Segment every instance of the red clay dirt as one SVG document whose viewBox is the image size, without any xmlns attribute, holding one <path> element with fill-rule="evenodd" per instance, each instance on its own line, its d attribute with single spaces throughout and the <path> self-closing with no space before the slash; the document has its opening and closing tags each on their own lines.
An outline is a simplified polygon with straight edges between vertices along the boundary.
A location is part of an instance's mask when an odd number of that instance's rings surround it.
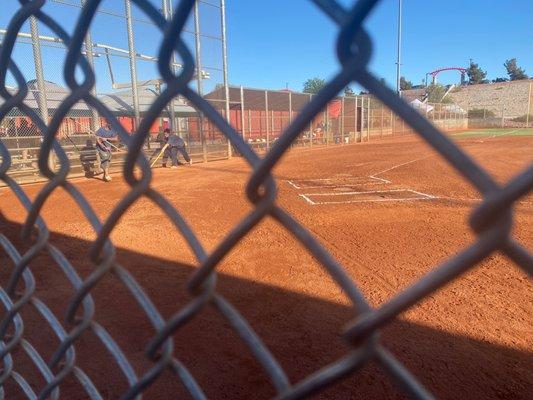
<svg viewBox="0 0 533 400">
<path fill-rule="evenodd" d="M 476 239 L 466 222 L 470 212 L 479 202 L 480 195 L 424 143 L 412 136 L 364 144 L 292 150 L 275 169 L 281 206 L 306 226 L 347 270 L 373 306 L 379 306 L 421 278 L 426 273 Z M 382 331 L 382 343 L 439 399 L 527 399 L 533 385 L 532 286 L 525 273 L 501 254 L 494 254 L 484 262 L 402 314 Z M 264 341 L 294 383 L 349 352 L 342 336 L 343 328 L 357 316 L 340 289 L 301 245 L 273 220 L 266 220 L 243 239 L 218 268 L 217 290 L 237 308 Z M 132 207 L 111 234 L 118 251 L 118 261 L 136 278 L 166 319 L 189 301 L 184 285 L 198 264 L 182 238 L 156 206 L 144 198 Z M 175 356 L 187 366 L 208 397 L 215 399 L 259 399 L 272 397 L 276 394 L 265 373 L 224 318 L 209 306 L 202 314 L 175 334 Z M 202 243 L 210 252 L 251 208 L 243 193 L 250 171 L 241 158 L 229 160 L 171 170 L 155 169 L 152 186 L 168 198 L 190 224 Z M 113 275 L 108 276 L 92 291 L 97 305 L 95 319 L 110 332 L 140 375 L 151 367 L 143 352 L 154 331 L 136 303 Z M 59 189 L 47 201 L 42 214 L 52 233 L 50 241 L 62 251 L 84 278 L 94 269 L 86 254 L 95 235 L 72 199 Z M 460 145 L 502 183 L 507 181 L 532 162 L 533 137 L 512 137 L 462 141 Z M 95 382 L 106 400 L 118 398 L 128 385 L 116 364 L 92 333 L 85 333 L 76 344 L 77 362 Z M 326 399 L 405 398 L 393 381 L 373 362 L 314 397 Z M 45 253 L 30 264 L 37 281 L 37 294 L 61 320 L 74 289 Z M 103 219 L 129 190 L 118 174 L 111 183 L 81 179 L 73 181 Z M 59 343 L 41 318 L 28 305 L 23 312 L 26 337 L 47 361 Z M 9 189 L 0 189 L 0 231 L 20 247 L 20 224 L 27 215 Z M 531 250 L 533 243 L 533 200 L 530 195 L 515 207 L 514 238 Z M 146 393 L 147 399 L 188 398 L 177 377 L 165 372 Z M 29 359 L 19 351 L 14 353 L 14 370 L 29 378 L 36 392 L 43 388 L 43 381 Z M 86 399 L 71 377 L 60 386 L 63 399 Z M 12 267 L 2 252 L 1 283 L 5 286 Z M 23 398 L 18 390 L 8 385 L 6 398 Z M 24 190 L 33 198 L 43 185 L 29 185 Z M 364 197 L 341 195 L 361 191 L 373 193 Z M 320 205 L 301 196 L 328 199 Z M 379 195 L 378 190 L 399 193 Z M 418 199 L 414 192 L 430 196 Z"/>
</svg>

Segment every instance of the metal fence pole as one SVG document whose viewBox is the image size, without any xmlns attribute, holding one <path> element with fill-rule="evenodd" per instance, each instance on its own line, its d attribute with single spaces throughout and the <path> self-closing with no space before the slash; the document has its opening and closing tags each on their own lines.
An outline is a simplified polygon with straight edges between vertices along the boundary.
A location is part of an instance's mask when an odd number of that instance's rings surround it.
<svg viewBox="0 0 533 400">
<path fill-rule="evenodd" d="M 289 94 L 289 124 L 293 123 L 292 122 L 292 92 L 289 91 L 288 96 Z"/>
<path fill-rule="evenodd" d="M 222 52 L 223 74 L 223 81 L 225 96 L 225 104 L 226 118 L 229 124 L 231 122 L 231 118 L 230 113 L 228 77 L 227 56 L 226 28 L 225 0 L 220 0 L 221 16 L 222 43 Z M 232 158 L 232 151 L 231 142 L 227 139 L 227 144 L 228 158 Z"/>
<path fill-rule="evenodd" d="M 380 117 L 381 121 L 380 123 L 381 127 L 380 132 L 380 136 L 381 140 L 383 138 L 384 124 L 384 106 L 381 102 L 380 104 L 381 104 L 380 113 Z"/>
<path fill-rule="evenodd" d="M 370 111 L 371 101 L 370 96 L 368 96 L 367 107 L 368 105 L 367 120 L 367 141 L 371 140 L 370 139 Z"/>
<path fill-rule="evenodd" d="M 314 146 L 313 145 L 313 133 L 314 135 L 313 128 L 313 120 L 312 118 L 309 122 L 309 129 L 310 133 L 309 142 L 310 147 Z M 309 102 L 313 101 L 312 100 L 312 94 L 309 94 Z"/>
<path fill-rule="evenodd" d="M 37 87 L 39 94 L 37 97 L 38 101 L 38 106 L 40 115 L 44 122 L 47 123 L 49 118 L 48 111 L 47 100 L 44 75 L 43 71 L 41 49 L 38 29 L 37 20 L 34 16 L 30 16 L 30 26 L 32 43 L 32 47 L 34 59 L 35 75 L 36 75 Z"/>
<path fill-rule="evenodd" d="M 326 146 L 329 146 L 330 138 L 329 132 L 330 128 L 329 121 L 329 116 L 328 107 L 329 103 L 327 103 L 325 109 L 325 128 L 326 142 Z"/>
<path fill-rule="evenodd" d="M 273 138 L 274 141 L 275 139 L 274 135 L 275 133 L 275 123 L 274 114 L 274 110 L 270 110 L 271 124 L 270 123 L 271 131 L 271 135 Z"/>
<path fill-rule="evenodd" d="M 93 45 L 92 40 L 91 29 L 89 28 L 86 35 L 85 41 L 86 57 L 89 64 L 94 72 L 94 66 Z M 93 134 L 99 127 L 99 123 L 98 114 L 97 110 L 91 107 L 91 112 L 90 129 Z M 91 90 L 91 94 L 95 97 L 97 97 L 96 85 Z M 81 0 L 81 5 L 85 7 L 87 0 Z"/>
<path fill-rule="evenodd" d="M 266 114 L 265 118 L 266 122 L 266 149 L 269 150 L 270 146 L 269 125 L 269 121 L 268 114 L 269 116 L 268 97 L 268 91 L 265 90 L 265 110 Z"/>
<path fill-rule="evenodd" d="M 344 111 L 345 101 L 343 96 L 341 99 L 341 125 L 340 132 L 341 140 L 341 144 L 344 144 Z"/>
<path fill-rule="evenodd" d="M 360 108 L 361 106 L 361 119 L 360 123 L 361 127 L 361 142 L 364 142 L 364 138 L 365 120 L 366 116 L 364 108 L 365 100 L 364 102 L 364 97 L 361 97 Z"/>
<path fill-rule="evenodd" d="M 139 97 L 138 91 L 138 87 L 136 65 L 136 53 L 135 48 L 132 21 L 131 4 L 130 0 L 125 0 L 126 21 L 127 25 L 127 31 L 129 54 L 130 73 L 132 85 L 132 94 L 134 111 L 135 121 L 135 129 L 139 128 L 140 120 Z"/>
<path fill-rule="evenodd" d="M 168 107 L 169 111 L 169 123 L 171 130 L 175 132 L 177 124 L 176 125 L 175 117 L 174 100 L 173 98 Z M 172 7 L 169 0 L 162 0 L 162 9 L 164 18 L 168 21 L 172 19 Z M 173 51 L 172 59 L 172 63 L 175 63 L 175 54 Z M 175 73 L 174 65 L 172 65 L 171 70 Z"/>
<path fill-rule="evenodd" d="M 358 115 L 357 105 L 358 101 L 358 97 L 355 97 L 354 106 L 354 143 L 357 143 L 358 129 L 357 131 Z"/>
<path fill-rule="evenodd" d="M 174 129 L 178 128 L 177 129 L 181 138 L 181 133 L 179 125 L 179 121 L 178 118 L 175 113 L 174 102 L 174 98 L 170 104 L 170 108 L 172 116 L 171 117 L 171 125 Z M 174 9 L 172 0 L 167 0 L 168 2 L 168 19 L 172 19 L 173 17 L 173 11 Z M 172 60 L 173 64 L 177 64 L 176 54 L 174 51 L 172 55 Z M 176 73 L 176 69 L 175 65 L 172 65 L 172 71 Z"/>
<path fill-rule="evenodd" d="M 248 109 L 248 125 L 249 133 L 248 131 L 250 138 L 248 139 L 251 139 L 252 135 L 252 126 L 251 111 L 252 110 Z"/>
<path fill-rule="evenodd" d="M 240 86 L 240 105 L 241 117 L 241 121 L 242 137 L 244 142 L 245 140 L 245 136 L 244 121 L 245 123 L 244 114 L 244 109 L 245 111 L 244 104 L 244 91 L 243 86 Z M 250 131 L 250 127 L 249 125 L 249 129 Z"/>
<path fill-rule="evenodd" d="M 530 81 L 529 85 L 528 98 L 527 106 L 526 119 L 526 128 L 530 127 L 529 126 L 529 119 L 531 103 L 532 87 L 533 85 Z"/>
<path fill-rule="evenodd" d="M 199 18 L 199 11 L 198 2 L 195 2 L 194 7 L 194 27 L 195 41 L 196 63 L 197 87 L 199 96 L 203 96 L 202 72 L 201 51 L 200 25 Z M 198 125 L 201 142 L 202 145 L 203 161 L 207 163 L 207 145 L 203 129 L 203 115 L 200 111 L 199 116 Z"/>
<path fill-rule="evenodd" d="M 390 110 L 390 120 L 391 136 L 395 135 L 394 134 L 394 115 L 392 110 Z"/>
<path fill-rule="evenodd" d="M 45 85 L 44 74 L 43 70 L 41 49 L 39 35 L 37 20 L 34 16 L 30 16 L 30 28 L 32 43 L 32 47 L 34 59 L 35 75 L 36 75 L 37 87 L 39 93 L 36 97 L 38 101 L 39 114 L 46 125 L 49 119 L 48 111 L 47 96 Z M 51 170 L 55 169 L 55 162 L 54 153 L 50 151 L 50 156 L 48 159 L 48 165 Z"/>
</svg>

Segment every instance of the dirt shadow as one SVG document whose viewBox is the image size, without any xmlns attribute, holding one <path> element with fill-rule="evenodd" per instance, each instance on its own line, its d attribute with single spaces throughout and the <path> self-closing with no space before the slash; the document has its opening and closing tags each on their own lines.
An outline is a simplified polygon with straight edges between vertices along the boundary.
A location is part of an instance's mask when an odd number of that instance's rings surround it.
<svg viewBox="0 0 533 400">
<path fill-rule="evenodd" d="M 533 354 L 496 345 L 397 319 L 384 330 L 381 340 L 438 399 L 526 399 L 533 382 L 532 364 Z M 240 311 L 278 360 L 293 384 L 345 354 L 348 349 L 341 336 L 342 328 L 354 316 L 350 307 L 219 273 L 217 285 L 218 292 L 224 296 Z M 174 355 L 184 363 L 210 399 L 261 399 L 275 396 L 275 392 L 266 375 L 227 321 L 212 307 L 207 307 L 201 314 L 174 335 Z M 153 365 L 144 356 L 145 346 L 155 331 L 131 295 L 113 274 L 108 274 L 92 292 L 96 305 L 95 320 L 108 330 L 140 376 Z M 117 259 L 138 281 L 166 319 L 190 300 L 184 286 L 194 267 L 119 249 Z M 94 382 L 105 399 L 118 399 L 127 387 L 127 383 L 117 364 L 94 334 L 87 330 L 76 343 L 76 362 Z M 334 399 L 393 399 L 406 397 L 376 365 L 368 364 L 364 368 L 321 392 L 313 398 Z M 61 322 L 67 305 L 73 293 L 72 286 L 48 255 L 42 253 L 30 264 L 37 283 L 36 296 L 50 307 Z M 50 327 L 30 304 L 23 308 L 24 336 L 47 361 L 59 343 Z M 82 277 L 87 278 L 94 268 L 86 256 L 90 242 L 52 232 L 49 240 L 63 252 Z M 189 398 L 176 375 L 166 372 L 146 391 L 146 399 Z M 44 381 L 37 369 L 20 347 L 13 351 L 14 370 L 26 377 L 36 393 L 42 389 Z M 20 226 L 0 217 L 0 231 L 20 250 L 29 246 L 19 240 Z M 61 397 L 74 400 L 88 398 L 74 379 L 69 376 L 61 386 Z M 0 250 L 0 282 L 4 288 L 13 268 L 4 250 Z M 26 398 L 10 379 L 5 386 L 7 399 Z"/>
</svg>

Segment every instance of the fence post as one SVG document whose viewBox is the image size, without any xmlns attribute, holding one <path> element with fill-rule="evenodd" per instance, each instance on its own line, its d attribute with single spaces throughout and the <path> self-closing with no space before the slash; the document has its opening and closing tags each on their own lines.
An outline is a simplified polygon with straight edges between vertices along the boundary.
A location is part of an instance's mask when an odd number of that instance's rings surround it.
<svg viewBox="0 0 533 400">
<path fill-rule="evenodd" d="M 195 2 L 194 7 L 194 25 L 196 61 L 197 88 L 199 96 L 203 96 L 202 72 L 201 53 L 201 43 L 200 30 L 199 13 L 198 2 Z M 200 111 L 199 116 L 198 124 L 202 147 L 203 159 L 204 162 L 207 162 L 207 145 L 203 129 L 203 115 Z"/>
<path fill-rule="evenodd" d="M 172 8 L 168 2 L 168 0 L 163 0 L 161 5 L 163 13 L 163 17 L 169 22 L 172 18 Z M 168 105 L 169 116 L 168 117 L 170 129 L 175 132 L 176 125 L 174 119 L 174 98 Z M 172 63 L 176 62 L 175 61 L 175 56 L 172 52 Z M 171 70 L 175 73 L 174 65 L 172 65 Z M 135 114 L 135 118 L 137 121 L 137 114 Z M 135 103 L 135 98 L 133 100 Z M 131 58 L 130 61 L 131 64 Z M 137 77 L 134 78 L 137 79 Z M 131 53 L 131 48 L 130 51 Z"/>
<path fill-rule="evenodd" d="M 36 17 L 32 15 L 30 18 L 30 28 L 32 43 L 32 47 L 34 59 L 34 64 L 37 83 L 38 96 L 34 95 L 38 101 L 39 114 L 44 123 L 48 124 L 49 117 L 48 112 L 47 96 L 42 63 L 42 58 L 38 26 Z M 55 162 L 54 153 L 52 150 L 48 159 L 48 166 L 51 170 L 55 170 Z M 45 132 L 42 132 L 43 137 Z"/>
<path fill-rule="evenodd" d="M 90 67 L 94 70 L 93 44 L 92 41 L 91 29 L 89 28 L 86 35 L 85 41 L 86 57 Z M 91 114 L 90 127 L 91 133 L 94 133 L 99 127 L 97 110 L 91 107 Z M 91 89 L 91 93 L 96 99 L 97 95 L 96 86 L 94 85 Z M 82 6 L 85 6 L 87 0 L 82 0 L 81 3 Z"/>
<path fill-rule="evenodd" d="M 270 126 L 271 132 L 271 136 L 274 137 L 275 129 L 275 123 L 274 114 L 274 110 L 270 110 L 271 123 Z M 274 139 L 275 141 L 275 138 Z"/>
<path fill-rule="evenodd" d="M 367 141 L 371 140 L 370 139 L 370 114 L 371 100 L 369 95 L 367 103 L 368 107 L 367 118 Z"/>
<path fill-rule="evenodd" d="M 251 111 L 249 108 L 247 113 L 248 115 L 248 126 L 249 130 L 248 133 L 250 137 L 249 138 L 250 141 L 252 137 L 252 126 Z"/>
<path fill-rule="evenodd" d="M 380 136 L 381 140 L 383 138 L 384 124 L 384 106 L 381 102 L 381 107 L 380 111 L 381 117 L 381 125 Z"/>
<path fill-rule="evenodd" d="M 288 92 L 289 100 L 289 109 L 288 124 L 290 125 L 292 122 L 292 92 L 290 91 Z M 283 121 L 282 119 L 281 130 L 283 127 Z"/>
<path fill-rule="evenodd" d="M 312 124 L 313 122 L 313 118 L 311 118 L 311 120 L 309 122 L 309 135 L 310 135 L 309 139 L 310 147 L 314 146 L 313 145 L 313 128 Z M 312 100 L 312 94 L 309 94 L 309 102 L 313 101 Z"/>
<path fill-rule="evenodd" d="M 265 90 L 265 108 L 266 116 L 265 114 L 266 126 L 266 147 L 267 151 L 268 151 L 270 147 L 269 124 L 269 117 L 268 96 L 268 92 L 269 91 Z"/>
<path fill-rule="evenodd" d="M 228 80 L 227 57 L 226 27 L 225 0 L 220 0 L 221 20 L 222 52 L 223 74 L 223 81 L 225 96 L 225 107 L 226 117 L 228 124 L 231 124 L 229 91 Z M 227 139 L 227 144 L 228 158 L 232 158 L 232 148 L 231 143 L 229 139 Z"/>
<path fill-rule="evenodd" d="M 364 105 L 365 101 L 363 95 L 361 98 L 361 106 L 360 104 L 361 110 L 361 119 L 360 123 L 361 127 L 361 142 L 364 142 L 364 126 L 366 115 L 364 109 Z"/>
<path fill-rule="evenodd" d="M 344 145 L 344 112 L 345 98 L 344 95 L 341 99 L 341 127 L 340 132 L 341 140 L 341 144 Z"/>
<path fill-rule="evenodd" d="M 243 141 L 247 141 L 245 140 L 245 136 L 244 121 L 245 123 L 244 114 L 244 109 L 245 111 L 244 102 L 244 93 L 243 86 L 240 86 L 240 101 L 241 121 L 242 135 Z M 250 131 L 250 126 L 249 129 Z"/>
<path fill-rule="evenodd" d="M 527 104 L 526 121 L 526 128 L 530 127 L 529 126 L 529 119 L 531 103 L 532 87 L 532 82 L 529 83 L 528 100 Z"/>
<path fill-rule="evenodd" d="M 292 122 L 292 92 L 289 92 L 289 124 L 293 123 Z"/>
<path fill-rule="evenodd" d="M 138 129 L 140 121 L 139 99 L 136 66 L 136 54 L 134 41 L 131 6 L 130 0 L 125 0 L 125 5 L 127 29 L 127 35 L 129 54 L 130 75 L 132 84 L 132 95 L 135 119 L 135 125 L 134 130 Z M 166 0 L 164 0 L 164 8 L 165 18 L 167 18 L 167 13 Z M 173 115 L 169 115 L 169 120 L 172 121 Z M 171 114 L 172 112 L 172 106 L 173 100 L 171 103 Z M 173 125 L 171 121 L 171 129 Z"/>
<path fill-rule="evenodd" d="M 330 139 L 329 134 L 330 127 L 329 122 L 329 117 L 328 108 L 329 102 L 326 106 L 324 114 L 325 124 L 325 128 L 326 142 L 326 146 L 329 146 Z"/>
<path fill-rule="evenodd" d="M 353 137 L 354 143 L 357 143 L 357 137 L 358 133 L 357 128 L 358 115 L 357 108 L 358 98 L 359 97 L 355 96 L 354 101 L 354 139 Z"/>
</svg>

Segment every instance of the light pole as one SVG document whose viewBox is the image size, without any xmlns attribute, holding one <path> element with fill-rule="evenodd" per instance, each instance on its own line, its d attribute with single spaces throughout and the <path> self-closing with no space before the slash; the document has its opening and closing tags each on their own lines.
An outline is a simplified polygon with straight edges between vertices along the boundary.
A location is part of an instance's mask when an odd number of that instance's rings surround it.
<svg viewBox="0 0 533 400">
<path fill-rule="evenodd" d="M 400 98 L 401 96 L 401 89 L 400 85 L 401 73 L 401 45 L 402 23 L 402 0 L 398 0 L 398 29 L 397 56 L 397 93 Z"/>
</svg>

